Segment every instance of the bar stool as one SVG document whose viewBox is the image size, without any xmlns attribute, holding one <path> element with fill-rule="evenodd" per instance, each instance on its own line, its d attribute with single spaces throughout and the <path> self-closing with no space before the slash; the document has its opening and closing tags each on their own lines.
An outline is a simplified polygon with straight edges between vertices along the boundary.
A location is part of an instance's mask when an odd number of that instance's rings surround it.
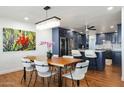
<svg viewBox="0 0 124 93">
<path fill-rule="evenodd" d="M 76 58 L 82 58 L 82 56 L 79 50 L 72 50 L 71 52 L 73 57 Z"/>
<path fill-rule="evenodd" d="M 95 50 L 85 50 L 85 57 L 90 60 L 91 65 L 91 69 L 92 67 L 94 70 L 94 65 L 96 70 L 97 70 L 97 64 L 96 60 L 97 56 L 95 52 Z"/>
</svg>

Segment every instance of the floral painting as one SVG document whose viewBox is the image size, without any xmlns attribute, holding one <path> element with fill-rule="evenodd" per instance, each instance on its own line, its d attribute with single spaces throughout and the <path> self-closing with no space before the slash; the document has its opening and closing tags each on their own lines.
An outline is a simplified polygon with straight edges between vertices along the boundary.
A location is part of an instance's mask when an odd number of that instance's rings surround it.
<svg viewBox="0 0 124 93">
<path fill-rule="evenodd" d="M 35 50 L 36 48 L 36 43 L 35 39 L 36 37 L 36 33 L 34 32 L 21 30 L 17 29 L 7 28 L 3 28 L 3 50 L 4 52 L 9 51 L 22 51 Z"/>
</svg>

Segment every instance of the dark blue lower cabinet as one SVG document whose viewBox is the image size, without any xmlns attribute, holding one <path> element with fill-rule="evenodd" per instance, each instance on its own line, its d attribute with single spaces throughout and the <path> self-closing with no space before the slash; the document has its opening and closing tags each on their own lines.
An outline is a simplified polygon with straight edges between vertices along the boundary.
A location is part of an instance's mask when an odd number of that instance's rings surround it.
<svg viewBox="0 0 124 93">
<path fill-rule="evenodd" d="M 121 67 L 121 51 L 112 51 L 112 65 Z"/>
<path fill-rule="evenodd" d="M 90 61 L 89 66 L 88 68 L 91 69 L 95 69 L 99 71 L 104 71 L 105 67 L 105 52 L 101 51 L 103 52 L 96 52 L 97 58 L 93 59 L 95 58 L 91 59 L 93 58 L 86 58 L 83 51 L 82 53 L 81 51 L 82 57 L 83 59 L 88 60 Z"/>
<path fill-rule="evenodd" d="M 106 57 L 105 56 L 105 52 L 98 52 L 96 53 L 97 55 L 97 60 L 96 58 L 97 66 L 97 70 L 101 70 L 101 71 L 105 69 L 105 61 Z"/>
</svg>

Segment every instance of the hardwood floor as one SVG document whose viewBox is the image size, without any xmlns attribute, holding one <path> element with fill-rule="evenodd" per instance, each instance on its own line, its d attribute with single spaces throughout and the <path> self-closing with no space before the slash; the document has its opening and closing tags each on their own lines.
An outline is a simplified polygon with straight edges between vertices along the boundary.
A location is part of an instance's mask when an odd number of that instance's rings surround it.
<svg viewBox="0 0 124 93">
<path fill-rule="evenodd" d="M 117 67 L 107 66 L 106 67 L 105 71 L 93 71 L 95 72 L 88 70 L 87 77 L 88 83 L 90 87 L 124 87 L 124 82 L 121 81 L 121 69 Z M 21 80 L 23 72 L 22 71 L 18 71 L 18 72 L 9 73 L 9 74 L 0 75 L 0 86 L 3 87 L 25 87 L 28 85 L 25 83 L 23 81 L 21 85 Z M 35 86 L 38 87 L 47 87 L 47 84 L 46 81 L 44 85 L 42 80 L 41 79 L 41 78 L 38 77 L 38 81 L 37 81 Z M 57 79 L 54 83 L 53 79 L 53 77 L 50 83 L 50 87 L 57 87 Z M 81 80 L 80 86 L 83 87 L 87 87 L 86 81 L 85 80 Z M 66 87 L 71 87 L 71 82 L 72 84 L 71 80 L 67 79 L 66 80 Z M 30 85 L 31 87 L 33 86 L 35 74 L 34 75 Z M 65 84 L 62 85 L 65 87 Z"/>
</svg>

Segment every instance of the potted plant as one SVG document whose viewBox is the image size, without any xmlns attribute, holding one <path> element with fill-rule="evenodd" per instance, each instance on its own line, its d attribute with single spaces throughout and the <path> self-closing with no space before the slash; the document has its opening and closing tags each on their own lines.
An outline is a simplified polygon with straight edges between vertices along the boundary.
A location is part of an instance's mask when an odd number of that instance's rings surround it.
<svg viewBox="0 0 124 93">
<path fill-rule="evenodd" d="M 47 53 L 47 58 L 50 59 L 51 59 L 52 55 L 52 53 L 50 49 Z"/>
</svg>

